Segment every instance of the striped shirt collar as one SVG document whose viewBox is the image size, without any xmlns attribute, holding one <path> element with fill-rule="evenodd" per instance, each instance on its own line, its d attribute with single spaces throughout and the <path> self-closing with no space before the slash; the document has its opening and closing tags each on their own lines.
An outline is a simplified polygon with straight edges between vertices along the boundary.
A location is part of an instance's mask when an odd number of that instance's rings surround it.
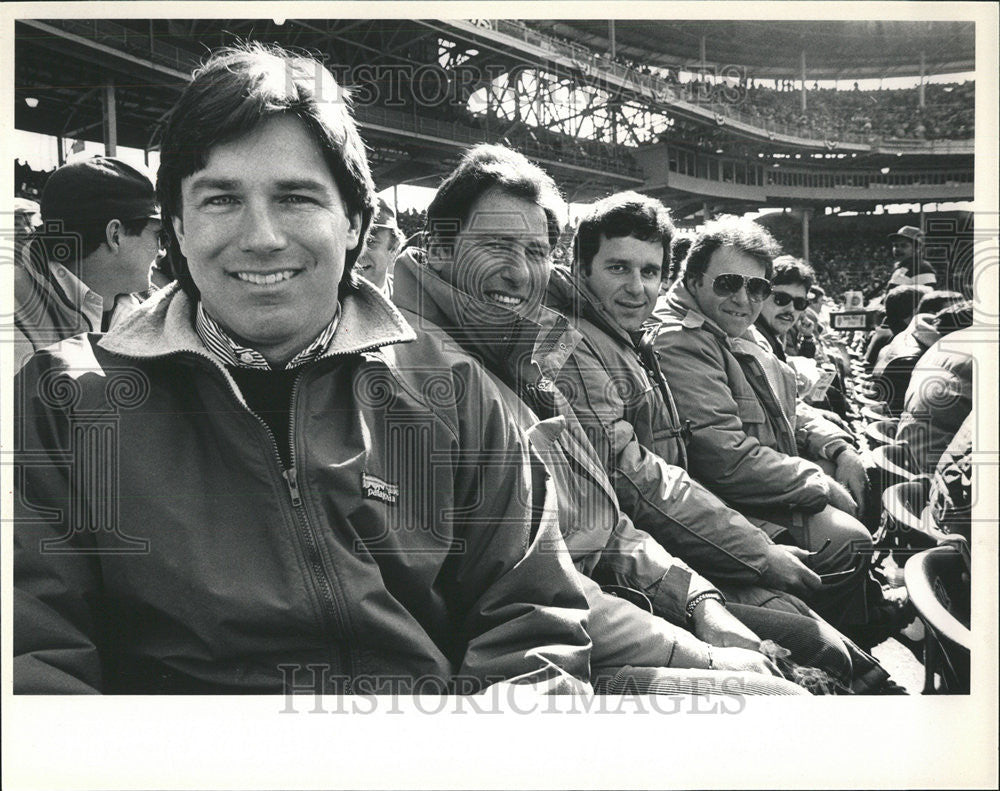
<svg viewBox="0 0 1000 791">
<path fill-rule="evenodd" d="M 223 365 L 247 369 L 272 370 L 265 358 L 256 350 L 239 344 L 214 320 L 204 311 L 203 304 L 199 299 L 196 315 L 196 330 L 203 343 Z M 332 320 L 315 339 L 284 366 L 285 371 L 314 361 L 327 350 L 335 333 L 340 318 L 340 307 L 338 303 L 336 312 Z"/>
</svg>

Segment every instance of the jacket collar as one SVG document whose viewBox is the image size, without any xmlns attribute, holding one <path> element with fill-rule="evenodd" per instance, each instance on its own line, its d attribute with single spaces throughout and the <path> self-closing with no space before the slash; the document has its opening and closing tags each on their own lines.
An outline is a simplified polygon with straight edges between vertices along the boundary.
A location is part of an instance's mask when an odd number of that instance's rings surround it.
<svg viewBox="0 0 1000 791">
<path fill-rule="evenodd" d="M 537 316 L 531 319 L 486 303 L 451 285 L 427 265 L 424 251 L 409 247 L 396 261 L 394 273 L 394 301 L 401 307 L 444 330 L 488 368 L 498 373 L 511 372 L 511 366 L 529 360 L 537 365 L 544 375 L 553 377 L 582 338 L 564 315 L 545 307 L 540 308 Z M 488 325 L 481 320 L 484 314 L 492 318 Z"/>
<path fill-rule="evenodd" d="M 197 304 L 174 282 L 156 292 L 102 338 L 97 344 L 109 352 L 130 358 L 149 359 L 185 352 L 216 359 L 204 344 L 195 329 L 195 313 Z M 357 354 L 387 345 L 415 340 L 416 334 L 399 312 L 367 281 L 359 279 L 359 290 L 348 293 L 342 301 L 340 324 L 327 350 L 319 359 L 332 356 Z"/>
<path fill-rule="evenodd" d="M 596 326 L 600 330 L 621 343 L 631 346 L 636 346 L 636 339 L 616 322 L 599 299 L 582 279 L 577 277 L 565 266 L 558 265 L 553 268 L 546 297 L 546 304 L 565 315 L 571 317 L 580 316 Z"/>
<path fill-rule="evenodd" d="M 710 332 L 728 345 L 732 345 L 735 339 L 727 335 L 723 329 L 711 319 L 701 312 L 695 299 L 684 286 L 682 277 L 674 283 L 665 296 L 661 297 L 654 315 L 672 315 L 680 320 L 681 326 L 687 329 L 696 329 L 703 328 Z M 752 335 L 752 325 L 742 337 L 756 343 Z"/>
</svg>

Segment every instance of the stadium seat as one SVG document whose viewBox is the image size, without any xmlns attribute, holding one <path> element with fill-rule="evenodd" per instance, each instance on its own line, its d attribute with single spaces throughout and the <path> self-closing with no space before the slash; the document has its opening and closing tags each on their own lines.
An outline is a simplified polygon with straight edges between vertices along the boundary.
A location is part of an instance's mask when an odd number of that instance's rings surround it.
<svg viewBox="0 0 1000 791">
<path fill-rule="evenodd" d="M 916 554 L 907 561 L 904 568 L 904 579 L 909 598 L 925 627 L 924 648 L 924 681 L 923 694 L 947 693 L 954 694 L 968 694 L 970 687 L 970 660 L 971 642 L 970 621 L 970 592 L 971 582 L 967 566 L 960 553 L 952 546 L 940 546 Z"/>
<path fill-rule="evenodd" d="M 895 444 L 897 441 L 895 437 L 898 420 L 893 418 L 887 418 L 882 420 L 870 423 L 866 427 L 864 433 L 872 448 L 882 445 Z"/>
<path fill-rule="evenodd" d="M 938 528 L 931 515 L 925 508 L 930 487 L 930 479 L 924 475 L 913 479 L 896 483 L 886 488 L 881 496 L 882 512 L 882 519 L 877 536 L 878 541 L 889 543 L 895 547 L 924 549 L 935 545 L 946 538 L 947 534 Z"/>
</svg>

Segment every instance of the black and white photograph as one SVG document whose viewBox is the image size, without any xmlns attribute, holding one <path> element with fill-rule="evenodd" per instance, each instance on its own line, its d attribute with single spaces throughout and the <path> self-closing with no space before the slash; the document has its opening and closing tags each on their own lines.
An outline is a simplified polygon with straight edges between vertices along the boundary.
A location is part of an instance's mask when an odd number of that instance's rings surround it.
<svg viewBox="0 0 1000 791">
<path fill-rule="evenodd" d="M 998 6 L 978 3 L 7 3 L 3 4 L 3 165 L 13 177 L 13 202 L 3 202 L 0 414 L 5 788 L 989 788 L 997 786 L 998 197 Z"/>
</svg>

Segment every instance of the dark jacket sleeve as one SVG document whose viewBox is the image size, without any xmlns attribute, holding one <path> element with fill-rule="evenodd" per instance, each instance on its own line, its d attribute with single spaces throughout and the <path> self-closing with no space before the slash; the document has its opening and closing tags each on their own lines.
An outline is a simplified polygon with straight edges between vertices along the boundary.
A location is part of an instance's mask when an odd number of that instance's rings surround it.
<svg viewBox="0 0 1000 791">
<path fill-rule="evenodd" d="M 59 406 L 73 391 L 73 381 L 52 379 L 51 354 L 42 351 L 14 378 L 15 402 L 14 427 L 18 441 L 15 457 L 14 529 L 13 680 L 15 694 L 77 694 L 101 692 L 102 676 L 96 638 L 101 589 L 99 564 L 87 532 L 73 529 L 70 517 L 72 506 L 70 474 L 74 460 L 67 411 Z"/>
<path fill-rule="evenodd" d="M 749 507 L 779 505 L 811 511 L 821 510 L 827 503 L 829 491 L 821 470 L 813 463 L 766 446 L 745 431 L 740 410 L 732 392 L 717 344 L 706 332 L 686 329 L 662 331 L 656 340 L 663 362 L 663 369 L 682 417 L 691 420 L 692 428 L 689 455 L 691 473 L 727 501 Z M 746 408 L 758 411 L 761 422 L 766 418 L 755 396 Z"/>
<path fill-rule="evenodd" d="M 533 480 L 527 442 L 488 381 L 481 381 L 480 392 L 468 392 L 466 402 L 482 412 L 481 435 L 471 431 L 463 443 L 467 456 L 461 465 L 455 491 L 468 497 L 456 501 L 457 514 L 466 514 L 461 532 L 465 542 L 454 580 L 466 612 L 464 630 L 469 640 L 459 674 L 488 683 L 511 679 L 549 689 L 555 681 L 574 679 L 589 685 L 590 638 L 586 630 L 587 602 L 559 531 L 553 493 L 537 489 L 546 485 Z"/>
<path fill-rule="evenodd" d="M 636 526 L 648 533 L 669 551 L 718 583 L 754 583 L 767 568 L 766 552 L 770 542 L 765 533 L 690 477 L 684 468 L 667 463 L 655 450 L 652 436 L 645 446 L 627 418 L 625 403 L 620 394 L 635 389 L 636 383 L 628 371 L 609 372 L 587 346 L 581 344 L 560 372 L 559 385 L 574 395 L 571 404 L 613 482 L 620 505 Z M 650 418 L 647 423 L 657 425 L 669 422 Z M 622 378 L 623 387 L 614 386 L 617 378 Z"/>
</svg>

